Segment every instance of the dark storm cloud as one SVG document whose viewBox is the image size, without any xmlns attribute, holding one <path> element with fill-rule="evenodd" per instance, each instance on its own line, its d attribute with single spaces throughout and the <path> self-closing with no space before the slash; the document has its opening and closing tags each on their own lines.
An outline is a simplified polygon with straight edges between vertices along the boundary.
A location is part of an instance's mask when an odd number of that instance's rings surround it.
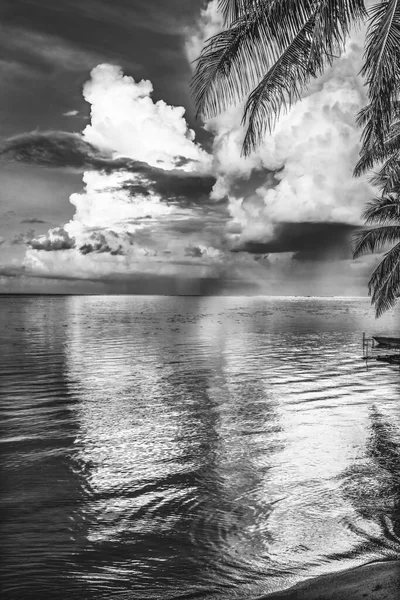
<svg viewBox="0 0 400 600">
<path fill-rule="evenodd" d="M 50 230 L 46 235 L 31 239 L 28 244 L 31 248 L 35 250 L 52 251 L 67 250 L 75 247 L 75 241 L 62 227 L 58 227 Z"/>
<path fill-rule="evenodd" d="M 282 223 L 276 226 L 274 238 L 268 242 L 252 241 L 247 242 L 235 248 L 234 252 L 241 251 L 257 254 L 279 253 L 286 252 L 295 252 L 294 259 L 306 261 L 318 261 L 326 259 L 342 259 L 351 258 L 352 254 L 350 241 L 352 233 L 360 227 L 354 225 L 332 222 L 320 223 L 304 222 L 302 223 Z"/>
<path fill-rule="evenodd" d="M 202 251 L 199 247 L 195 246 L 190 246 L 185 249 L 185 256 L 189 256 L 195 258 L 200 258 L 203 256 L 203 252 Z"/>
<path fill-rule="evenodd" d="M 91 243 L 85 244 L 79 247 L 79 251 L 84 255 L 86 255 L 94 252 L 97 253 L 103 253 L 107 252 L 114 256 L 120 255 L 124 255 L 125 253 L 121 245 L 117 249 L 113 249 L 106 243 L 97 242 L 92 244 Z"/>
<path fill-rule="evenodd" d="M 51 131 L 47 132 L 32 132 L 19 135 L 4 141 L 0 146 L 0 159 L 13 160 L 19 162 L 46 167 L 59 168 L 68 168 L 76 170 L 96 170 L 109 172 L 116 171 L 128 171 L 136 175 L 135 179 L 123 183 L 120 189 L 127 190 L 133 195 L 155 193 L 161 196 L 165 200 L 179 199 L 181 204 L 185 204 L 189 206 L 194 202 L 205 204 L 216 180 L 213 176 L 184 171 L 180 169 L 166 170 L 141 162 L 122 157 L 114 159 L 87 142 L 78 134 L 61 131 Z M 183 164 L 182 157 L 176 157 L 176 164 Z"/>
<path fill-rule="evenodd" d="M 2 265 L 0 265 L 0 277 L 10 278 L 14 278 L 19 277 L 22 275 L 24 275 L 26 270 L 24 266 Z"/>
<path fill-rule="evenodd" d="M 209 196 L 216 179 L 210 175 L 199 175 L 199 174 L 176 169 L 172 170 L 166 170 L 152 167 L 144 163 L 137 162 L 128 169 L 143 178 L 139 184 L 137 181 L 128 181 L 123 183 L 120 189 L 127 190 L 133 195 L 140 193 L 147 193 L 152 192 L 169 201 L 179 200 L 180 206 L 185 205 L 189 207 L 196 203 L 203 205 L 211 204 L 215 206 L 217 202 L 209 200 Z"/>
<path fill-rule="evenodd" d="M 128 245 L 132 244 L 133 235 L 127 232 L 123 234 L 119 234 L 111 230 L 107 230 L 107 236 L 102 232 L 93 232 L 89 237 L 88 242 L 79 247 L 79 251 L 84 255 L 92 253 L 109 253 L 114 256 L 119 255 L 123 255 L 125 254 L 121 241 Z"/>
<path fill-rule="evenodd" d="M 45 224 L 49 222 L 38 218 L 28 218 L 20 221 L 21 224 Z"/>
<path fill-rule="evenodd" d="M 130 161 L 126 159 L 118 159 L 114 160 L 109 156 L 105 155 L 92 145 L 87 142 L 78 134 L 61 131 L 50 131 L 48 132 L 31 132 L 12 137 L 4 141 L 0 146 L 0 158 L 46 167 L 65 168 L 70 168 L 78 170 L 93 169 L 110 171 L 123 169 Z"/>
</svg>

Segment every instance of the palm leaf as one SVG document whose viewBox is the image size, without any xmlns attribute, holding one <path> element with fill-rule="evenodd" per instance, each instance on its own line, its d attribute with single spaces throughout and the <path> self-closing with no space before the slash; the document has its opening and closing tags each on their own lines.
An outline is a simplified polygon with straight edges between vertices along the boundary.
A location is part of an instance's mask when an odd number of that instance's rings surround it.
<svg viewBox="0 0 400 600">
<path fill-rule="evenodd" d="M 373 273 L 368 284 L 369 294 L 372 295 L 372 302 L 375 306 L 377 317 L 381 316 L 385 311 L 393 307 L 400 295 L 400 243 L 398 243 L 390 251 L 386 253 L 383 259 Z"/>
<path fill-rule="evenodd" d="M 367 225 L 372 224 L 377 224 L 384 225 L 394 221 L 400 223 L 400 197 L 390 195 L 377 198 L 367 203 L 366 208 L 363 213 L 362 217 Z"/>
<path fill-rule="evenodd" d="M 381 154 L 378 154 L 377 159 L 389 157 L 392 154 L 400 149 L 400 119 L 395 119 L 391 124 L 390 129 L 384 140 L 384 142 Z"/>
<path fill-rule="evenodd" d="M 242 122 L 248 124 L 243 146 L 243 154 L 248 155 L 258 145 L 268 129 L 272 130 L 274 123 L 278 119 L 282 109 L 288 109 L 295 101 L 301 97 L 301 93 L 312 76 L 309 63 L 310 43 L 310 38 L 314 25 L 314 15 L 306 23 L 289 46 L 250 95 L 245 106 Z"/>
<path fill-rule="evenodd" d="M 289 56 L 313 18 L 314 22 L 314 34 L 309 30 L 308 66 L 306 82 L 301 83 L 299 90 L 313 77 L 320 73 L 327 62 L 331 62 L 340 51 L 353 23 L 365 19 L 366 13 L 363 0 L 220 0 L 219 5 L 228 29 L 210 38 L 198 59 L 191 85 L 192 92 L 197 108 L 197 113 L 206 118 L 211 118 L 241 100 L 253 90 L 272 67 L 285 54 Z M 287 93 L 281 96 L 280 108 L 290 107 L 292 101 L 297 100 L 298 94 L 290 86 L 286 86 Z M 276 122 L 277 117 L 269 121 L 271 125 Z M 305 67 L 307 62 L 304 55 L 302 59 Z M 285 82 L 282 78 L 282 83 L 285 89 Z"/>
<path fill-rule="evenodd" d="M 366 40 L 365 62 L 360 73 L 365 77 L 368 88 L 369 103 L 368 108 L 363 110 L 363 119 L 368 112 L 368 123 L 364 121 L 363 148 L 370 151 L 376 143 L 383 144 L 385 136 L 389 130 L 393 115 L 393 103 L 397 98 L 400 81 L 400 0 L 383 0 L 369 9 L 370 17 Z"/>
<path fill-rule="evenodd" d="M 373 253 L 382 249 L 389 244 L 395 243 L 400 240 L 400 225 L 385 225 L 385 226 L 368 229 L 362 231 L 358 231 L 353 234 L 353 257 L 356 258 L 360 257 L 361 255 Z"/>
<path fill-rule="evenodd" d="M 379 171 L 374 174 L 371 178 L 371 183 L 381 189 L 383 196 L 392 193 L 400 193 L 400 149 L 395 153 L 394 153 L 384 162 Z"/>
<path fill-rule="evenodd" d="M 334 55 L 339 54 L 344 45 L 345 40 L 350 31 L 352 25 L 365 19 L 367 13 L 365 9 L 364 0 L 325 0 L 319 2 L 316 17 L 312 43 L 310 53 L 310 62 L 313 63 L 322 57 L 333 59 L 339 57 Z M 323 66 L 322 62 L 319 70 L 322 70 Z"/>
<path fill-rule="evenodd" d="M 357 124 L 365 129 L 363 136 L 370 139 L 372 144 L 368 147 L 364 146 L 360 154 L 360 158 L 354 170 L 354 175 L 359 176 L 372 168 L 376 162 L 380 162 L 391 157 L 394 153 L 398 152 L 400 145 L 400 122 L 399 103 L 394 101 L 392 110 L 394 114 L 393 115 L 389 130 L 385 136 L 383 142 L 374 142 L 373 131 L 373 119 L 370 106 L 364 107 L 357 117 Z"/>
<path fill-rule="evenodd" d="M 248 10 L 251 5 L 256 4 L 262 2 L 262 0 L 219 0 L 218 5 L 219 11 L 223 14 L 224 25 L 229 26 Z"/>
<path fill-rule="evenodd" d="M 209 119 L 240 100 L 254 88 L 265 73 L 290 43 L 311 13 L 312 0 L 300 0 L 296 3 L 291 0 L 246 0 L 247 9 L 244 14 L 240 14 L 227 30 L 221 32 L 210 38 L 198 58 L 191 84 L 191 89 L 198 113 Z"/>
<path fill-rule="evenodd" d="M 400 123 L 393 124 L 389 133 L 382 144 L 375 144 L 371 149 L 364 148 L 360 158 L 354 170 L 354 174 L 356 177 L 361 175 L 372 168 L 376 163 L 392 157 L 396 152 L 397 154 L 400 147 Z"/>
<path fill-rule="evenodd" d="M 353 20 L 360 20 L 365 14 L 364 4 L 359 0 L 321 0 L 314 4 L 314 10 L 307 21 L 266 74 L 258 85 L 249 96 L 245 106 L 243 122 L 248 124 L 243 146 L 243 153 L 248 156 L 260 142 L 268 129 L 272 130 L 282 111 L 290 108 L 292 104 L 300 98 L 302 92 L 311 79 L 323 71 L 325 65 L 333 61 L 335 52 L 339 53 L 342 49 Z"/>
<path fill-rule="evenodd" d="M 398 150 L 400 147 L 400 127 L 393 130 L 391 138 L 384 142 L 383 146 L 375 145 L 371 148 L 367 150 L 367 149 L 362 153 L 360 158 L 356 164 L 353 174 L 357 177 L 365 173 L 369 170 L 372 169 L 375 163 L 380 162 L 386 159 L 390 159 L 394 157 L 395 153 L 398 154 Z"/>
</svg>

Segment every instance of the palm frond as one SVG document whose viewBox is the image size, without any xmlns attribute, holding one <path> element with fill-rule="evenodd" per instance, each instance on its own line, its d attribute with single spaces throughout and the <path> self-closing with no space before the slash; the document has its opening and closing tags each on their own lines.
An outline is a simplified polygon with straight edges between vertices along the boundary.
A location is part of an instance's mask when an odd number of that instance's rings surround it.
<svg viewBox="0 0 400 600">
<path fill-rule="evenodd" d="M 380 170 L 373 175 L 370 180 L 372 184 L 380 188 L 383 195 L 391 194 L 400 192 L 400 148 L 397 153 L 393 153 L 381 166 Z"/>
<path fill-rule="evenodd" d="M 384 140 L 382 154 L 378 155 L 378 159 L 385 158 L 389 156 L 400 149 L 400 119 L 398 120 L 394 120 L 391 124 L 390 129 Z"/>
<path fill-rule="evenodd" d="M 219 5 L 228 29 L 209 39 L 198 59 L 191 84 L 191 88 L 197 109 L 197 114 L 207 118 L 211 118 L 241 100 L 259 85 L 266 72 L 270 72 L 273 64 L 282 59 L 283 55 L 289 56 L 313 18 L 313 32 L 309 30 L 308 63 L 303 56 L 304 67 L 307 63 L 307 81 L 321 72 L 327 62 L 331 62 L 341 50 L 352 25 L 364 19 L 366 15 L 364 0 L 220 0 Z M 290 94 L 291 86 L 285 86 L 289 88 L 289 93 L 281 97 L 280 107 L 290 106 L 291 101 L 298 98 L 297 92 Z M 271 124 L 276 122 L 276 118 L 271 120 Z"/>
<path fill-rule="evenodd" d="M 400 225 L 384 225 L 386 226 L 377 227 L 355 232 L 353 235 L 353 258 L 357 258 L 365 254 L 369 254 L 384 249 L 388 244 L 397 243 L 400 239 Z"/>
<path fill-rule="evenodd" d="M 243 0 L 242 5 L 246 4 L 246 11 L 238 16 L 228 29 L 217 34 L 209 39 L 198 58 L 191 84 L 191 91 L 199 114 L 206 118 L 210 118 L 223 111 L 240 100 L 254 88 L 265 73 L 290 43 L 311 13 L 312 0 L 299 0 L 295 3 L 291 0 Z"/>
<path fill-rule="evenodd" d="M 332 64 L 336 53 L 340 53 L 344 46 L 344 42 L 352 24 L 365 16 L 364 3 L 360 0 L 320 0 L 314 3 L 314 10 L 302 27 L 249 96 L 246 103 L 242 122 L 248 125 L 243 146 L 243 153 L 248 156 L 260 142 L 267 130 L 272 130 L 282 111 L 288 110 L 301 96 L 302 92 L 311 79 L 322 72 L 326 64 Z"/>
<path fill-rule="evenodd" d="M 398 102 L 393 102 L 393 115 L 389 131 L 386 134 L 382 142 L 378 142 L 374 139 L 373 128 L 373 117 L 370 106 L 364 107 L 360 112 L 357 118 L 357 125 L 365 127 L 362 137 L 364 144 L 360 154 L 360 158 L 356 165 L 353 174 L 357 177 L 369 170 L 377 163 L 389 158 L 400 149 L 400 116 Z M 371 142 L 369 146 L 364 142 L 368 138 Z"/>
<path fill-rule="evenodd" d="M 310 38 L 314 25 L 314 15 L 306 23 L 288 47 L 249 96 L 245 106 L 242 123 L 247 123 L 247 129 L 243 145 L 243 153 L 248 156 L 260 142 L 268 129 L 271 131 L 282 110 L 289 107 L 300 98 L 302 92 L 312 75 L 309 64 Z"/>
<path fill-rule="evenodd" d="M 248 10 L 251 5 L 256 4 L 264 3 L 263 0 L 218 0 L 218 9 L 222 14 L 225 26 L 229 26 Z"/>
<path fill-rule="evenodd" d="M 363 147 L 369 150 L 377 143 L 383 144 L 385 136 L 389 130 L 393 115 L 393 103 L 397 98 L 400 81 L 400 0 L 383 0 L 371 7 L 369 12 L 370 16 L 366 39 L 365 61 L 361 73 L 365 77 L 368 88 L 369 103 L 367 108 L 359 116 L 359 120 L 364 120 Z M 368 122 L 365 122 L 365 117 L 368 113 Z"/>
<path fill-rule="evenodd" d="M 352 25 L 365 19 L 367 15 L 365 7 L 364 0 L 324 0 L 317 3 L 319 4 L 316 15 L 315 24 L 310 52 L 310 63 L 321 60 L 321 58 L 337 58 L 341 51 L 344 45 L 345 40 L 350 31 Z M 323 69 L 323 63 L 321 63 L 319 71 Z"/>
<path fill-rule="evenodd" d="M 384 312 L 393 307 L 400 295 L 400 243 L 398 243 L 387 253 L 374 271 L 369 281 L 368 285 L 369 293 L 372 297 L 372 303 L 375 307 L 377 317 L 381 316 Z"/>
<path fill-rule="evenodd" d="M 392 157 L 396 152 L 397 154 L 400 147 L 400 123 L 396 123 L 392 125 L 390 132 L 386 137 L 382 145 L 376 144 L 371 148 L 364 148 L 360 155 L 360 158 L 355 167 L 353 173 L 356 177 L 361 175 L 373 168 L 374 164 L 376 163 Z"/>
<path fill-rule="evenodd" d="M 360 109 L 360 110 L 356 116 L 356 125 L 359 127 L 364 127 L 370 122 L 371 118 L 372 111 L 371 107 L 368 105 Z"/>
<path fill-rule="evenodd" d="M 376 198 L 367 203 L 366 207 L 362 215 L 362 217 L 367 225 L 376 224 L 384 225 L 392 222 L 396 222 L 400 223 L 400 197 L 398 196 L 389 195 Z"/>
<path fill-rule="evenodd" d="M 362 146 L 360 154 L 360 158 L 356 165 L 353 173 L 355 176 L 359 176 L 372 167 L 374 162 L 372 156 L 372 151 L 374 146 L 373 129 L 373 117 L 371 105 L 367 105 L 359 111 L 356 117 L 356 125 L 363 129 L 361 136 Z"/>
<path fill-rule="evenodd" d="M 357 162 L 355 167 L 353 171 L 353 176 L 358 177 L 370 170 L 373 166 L 376 160 L 373 153 L 373 150 L 369 149 L 365 149 L 360 158 Z"/>
</svg>

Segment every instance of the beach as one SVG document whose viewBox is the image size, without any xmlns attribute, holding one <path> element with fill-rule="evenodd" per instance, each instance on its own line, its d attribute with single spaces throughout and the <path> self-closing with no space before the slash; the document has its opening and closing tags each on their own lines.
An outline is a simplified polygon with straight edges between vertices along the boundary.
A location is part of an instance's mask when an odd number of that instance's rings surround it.
<svg viewBox="0 0 400 600">
<path fill-rule="evenodd" d="M 265 596 L 261 600 L 391 600 L 398 600 L 400 596 L 400 561 L 383 561 L 368 564 L 349 570 L 323 576 L 303 582 L 283 592 Z"/>
</svg>

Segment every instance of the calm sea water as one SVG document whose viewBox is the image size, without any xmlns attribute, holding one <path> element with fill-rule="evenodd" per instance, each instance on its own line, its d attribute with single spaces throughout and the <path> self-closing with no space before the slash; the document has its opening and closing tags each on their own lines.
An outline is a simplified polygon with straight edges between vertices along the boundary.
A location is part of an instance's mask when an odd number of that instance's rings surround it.
<svg viewBox="0 0 400 600">
<path fill-rule="evenodd" d="M 372 362 L 367 369 L 362 359 L 361 332 L 392 334 L 399 331 L 399 310 L 376 322 L 367 299 L 138 297 L 5 297 L 0 297 L 0 380 L 2 441 L 1 542 L 2 599 L 60 599 L 249 599 L 289 586 L 302 579 L 363 563 L 400 556 L 400 375 L 398 367 Z"/>
</svg>

